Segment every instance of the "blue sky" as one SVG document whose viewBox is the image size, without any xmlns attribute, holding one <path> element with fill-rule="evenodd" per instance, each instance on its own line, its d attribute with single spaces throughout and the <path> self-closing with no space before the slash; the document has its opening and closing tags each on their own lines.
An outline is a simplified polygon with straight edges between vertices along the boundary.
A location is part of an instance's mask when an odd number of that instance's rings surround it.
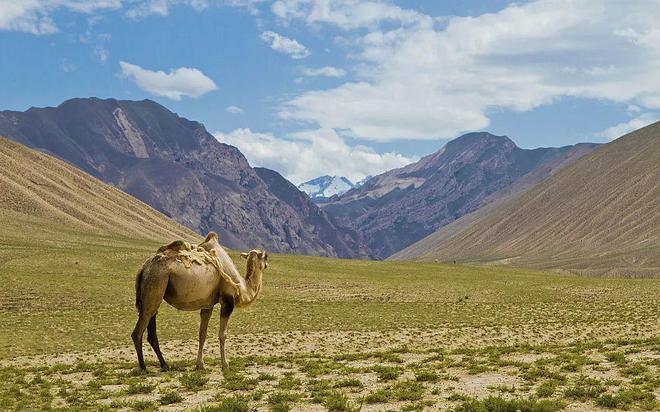
<svg viewBox="0 0 660 412">
<path fill-rule="evenodd" d="M 520 147 L 561 146 L 585 141 L 605 142 L 660 118 L 660 31 L 655 26 L 660 17 L 660 5 L 651 2 L 591 1 L 536 1 L 511 3 L 506 1 L 254 0 L 84 0 L 0 0 L 0 61 L 2 109 L 25 110 L 32 106 L 54 106 L 71 97 L 112 97 L 120 99 L 153 99 L 183 116 L 202 122 L 220 140 L 239 147 L 253 165 L 275 168 L 295 183 L 323 174 L 341 174 L 354 180 L 405 164 L 438 149 L 448 140 L 469 131 L 482 130 L 511 137 Z"/>
</svg>

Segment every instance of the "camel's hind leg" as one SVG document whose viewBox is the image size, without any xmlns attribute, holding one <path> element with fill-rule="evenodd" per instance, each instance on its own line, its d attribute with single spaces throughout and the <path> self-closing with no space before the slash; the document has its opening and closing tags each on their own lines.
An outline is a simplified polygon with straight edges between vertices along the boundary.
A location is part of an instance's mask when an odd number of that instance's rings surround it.
<svg viewBox="0 0 660 412">
<path fill-rule="evenodd" d="M 145 370 L 146 368 L 144 361 L 142 344 L 143 336 L 144 332 L 148 325 L 152 316 L 143 312 L 139 314 L 138 320 L 133 331 L 131 335 L 135 348 L 138 360 L 139 366 L 141 369 Z"/>
<path fill-rule="evenodd" d="M 147 369 L 144 362 L 142 345 L 144 332 L 154 317 L 153 326 L 155 333 L 155 316 L 163 299 L 168 281 L 168 276 L 150 276 L 149 271 L 141 271 L 136 280 L 136 304 L 139 312 L 139 316 L 131 336 L 134 343 L 140 369 Z"/>
<path fill-rule="evenodd" d="M 148 325 L 147 332 L 147 339 L 157 356 L 160 363 L 161 370 L 165 371 L 170 370 L 161 352 L 157 335 L 156 320 L 157 314 L 154 314 L 151 319 Z"/>
<path fill-rule="evenodd" d="M 213 311 L 213 307 L 209 309 L 202 309 L 200 312 L 200 319 L 199 340 L 199 344 L 197 360 L 196 365 L 197 370 L 201 370 L 204 369 L 203 356 L 203 350 L 205 342 L 207 335 L 208 324 Z"/>
</svg>

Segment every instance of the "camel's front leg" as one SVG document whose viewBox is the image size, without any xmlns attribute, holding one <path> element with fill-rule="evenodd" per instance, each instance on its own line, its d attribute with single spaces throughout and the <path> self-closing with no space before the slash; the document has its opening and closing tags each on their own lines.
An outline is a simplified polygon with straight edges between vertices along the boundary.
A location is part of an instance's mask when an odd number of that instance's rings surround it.
<svg viewBox="0 0 660 412">
<path fill-rule="evenodd" d="M 198 357 L 197 355 L 196 369 L 200 370 L 204 369 L 203 356 L 203 350 L 205 342 L 207 335 L 207 330 L 209 321 L 213 311 L 213 307 L 209 309 L 202 309 L 200 312 L 200 319 L 199 340 Z"/>
<path fill-rule="evenodd" d="M 227 330 L 229 317 L 233 311 L 234 307 L 234 298 L 227 296 L 228 297 L 223 296 L 222 302 L 221 315 L 219 325 L 219 339 L 220 343 L 221 355 L 222 368 L 225 369 L 229 366 L 226 360 L 225 347 L 226 332 Z"/>
</svg>

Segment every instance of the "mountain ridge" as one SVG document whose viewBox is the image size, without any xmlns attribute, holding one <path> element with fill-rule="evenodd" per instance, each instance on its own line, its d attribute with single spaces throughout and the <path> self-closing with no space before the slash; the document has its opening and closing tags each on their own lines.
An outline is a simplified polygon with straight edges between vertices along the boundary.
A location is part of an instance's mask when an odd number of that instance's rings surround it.
<svg viewBox="0 0 660 412">
<path fill-rule="evenodd" d="M 405 250 L 394 258 L 415 258 L 427 261 L 431 260 L 520 265 L 547 268 L 557 268 L 585 274 L 643 275 L 660 273 L 660 171 L 660 121 L 628 134 L 600 147 L 560 170 L 541 183 L 452 233 L 438 233 Z"/>
<path fill-rule="evenodd" d="M 361 249 L 349 232 L 336 227 L 322 214 L 314 222 L 315 226 L 304 223 L 305 216 L 269 192 L 268 187 L 237 148 L 217 141 L 200 123 L 183 118 L 152 100 L 137 101 L 93 98 L 76 98 L 65 101 L 56 107 L 31 108 L 24 112 L 0 111 L 0 134 L 53 155 L 134 196 L 181 223 L 201 233 L 213 230 L 218 231 L 230 248 L 249 248 L 260 245 L 274 252 L 313 254 L 325 256 L 354 257 L 351 251 Z M 320 239 L 316 234 L 329 228 L 342 231 L 341 244 L 330 244 Z"/>
<path fill-rule="evenodd" d="M 559 148 L 519 149 L 507 136 L 497 136 L 484 131 L 466 134 L 447 143 L 444 147 L 412 164 L 373 177 L 360 188 L 351 190 L 321 206 L 343 225 L 353 228 L 364 236 L 375 258 L 385 258 L 423 238 L 436 230 L 481 207 L 489 197 L 536 170 L 536 174 L 530 179 L 534 184 L 548 176 L 554 165 L 561 165 L 576 158 L 576 153 L 585 154 L 598 145 L 590 143 Z"/>
</svg>

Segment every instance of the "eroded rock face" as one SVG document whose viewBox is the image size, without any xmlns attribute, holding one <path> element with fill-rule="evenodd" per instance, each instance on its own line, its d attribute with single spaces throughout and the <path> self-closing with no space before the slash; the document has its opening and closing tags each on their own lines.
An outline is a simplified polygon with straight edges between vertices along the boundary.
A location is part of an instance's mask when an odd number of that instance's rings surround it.
<svg viewBox="0 0 660 412">
<path fill-rule="evenodd" d="M 214 230 L 219 232 L 223 244 L 233 248 L 263 247 L 270 251 L 346 257 L 361 256 L 356 234 L 338 227 L 317 206 L 298 201 L 296 197 L 305 195 L 294 188 L 277 197 L 237 148 L 219 142 L 199 123 L 182 118 L 153 101 L 122 101 L 91 98 L 69 100 L 54 108 L 32 108 L 24 112 L 0 112 L 0 134 L 32 147 L 55 155 L 134 196 L 183 224 L 201 233 Z"/>
<path fill-rule="evenodd" d="M 342 224 L 353 228 L 363 236 L 373 257 L 385 258 L 419 240 L 441 227 L 482 206 L 490 196 L 533 172 L 534 179 L 540 181 L 550 173 L 551 166 L 573 158 L 575 147 L 554 148 L 529 150 L 520 149 L 508 138 L 483 132 L 468 134 L 451 141 L 439 151 L 403 168 L 392 170 L 372 178 L 361 187 L 334 198 L 321 207 Z M 580 151 L 586 153 L 596 146 L 581 147 Z"/>
</svg>

